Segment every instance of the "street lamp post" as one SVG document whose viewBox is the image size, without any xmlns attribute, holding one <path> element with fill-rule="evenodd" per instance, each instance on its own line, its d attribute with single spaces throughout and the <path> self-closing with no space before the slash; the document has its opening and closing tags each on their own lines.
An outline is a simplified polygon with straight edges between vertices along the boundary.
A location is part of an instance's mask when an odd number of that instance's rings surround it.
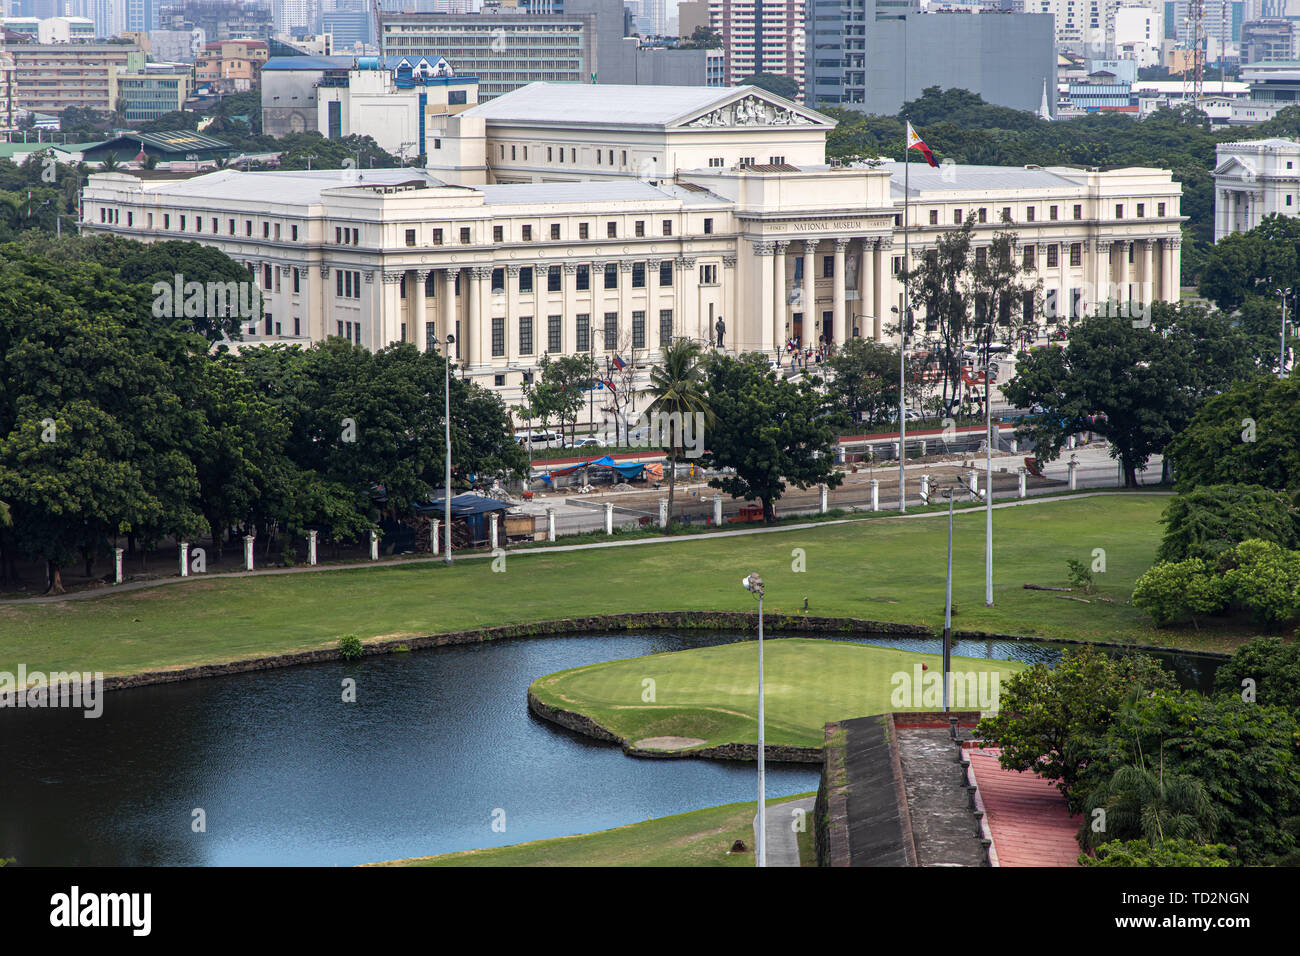
<svg viewBox="0 0 1300 956">
<path fill-rule="evenodd" d="M 757 867 L 766 867 L 765 846 L 766 842 L 765 781 L 765 739 L 763 637 L 763 601 L 764 589 L 761 577 L 755 572 L 742 579 L 742 586 L 757 597 L 759 604 L 758 633 L 758 671 L 759 675 L 757 720 L 758 724 L 758 752 L 757 756 L 758 776 L 758 802 Z"/>
<path fill-rule="evenodd" d="M 445 533 L 445 543 L 444 564 L 449 565 L 453 564 L 452 543 L 451 501 L 452 497 L 451 474 L 452 461 L 451 455 L 450 420 L 450 377 L 451 349 L 455 342 L 455 336 L 448 332 L 442 341 L 446 346 L 444 358 L 445 382 L 445 401 L 444 420 L 445 442 L 445 485 L 444 489 Z M 435 335 L 431 341 L 439 343 Z"/>
<path fill-rule="evenodd" d="M 943 633 L 942 664 L 942 697 L 944 714 L 949 712 L 949 678 L 951 658 L 951 628 L 952 582 L 953 528 L 953 509 L 956 488 L 948 487 L 946 495 L 949 503 L 948 522 L 948 538 L 945 613 L 945 620 Z"/>
<path fill-rule="evenodd" d="M 985 598 L 986 607 L 993 607 L 993 556 L 992 533 L 992 476 L 991 455 L 993 440 L 991 425 L 991 363 L 986 349 L 985 360 L 984 402 L 986 409 L 986 482 L 985 486 L 986 512 L 986 536 L 985 559 L 986 563 Z"/>
</svg>

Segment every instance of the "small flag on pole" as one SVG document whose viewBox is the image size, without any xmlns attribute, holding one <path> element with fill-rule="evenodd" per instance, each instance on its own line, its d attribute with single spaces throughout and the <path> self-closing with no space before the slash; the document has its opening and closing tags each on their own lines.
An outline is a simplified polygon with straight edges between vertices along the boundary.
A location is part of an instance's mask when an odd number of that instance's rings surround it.
<svg viewBox="0 0 1300 956">
<path fill-rule="evenodd" d="M 918 149 L 931 167 L 939 168 L 939 164 L 935 159 L 931 150 L 917 134 L 909 122 L 907 122 L 906 127 L 907 149 Z"/>
<path fill-rule="evenodd" d="M 613 363 L 614 367 L 620 371 L 626 367 L 626 363 L 616 354 L 613 359 Z"/>
</svg>

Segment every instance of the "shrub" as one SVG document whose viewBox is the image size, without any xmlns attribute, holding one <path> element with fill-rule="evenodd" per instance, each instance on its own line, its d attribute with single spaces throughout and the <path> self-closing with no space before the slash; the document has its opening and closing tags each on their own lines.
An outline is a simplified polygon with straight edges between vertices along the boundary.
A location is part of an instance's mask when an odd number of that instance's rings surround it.
<svg viewBox="0 0 1300 956">
<path fill-rule="evenodd" d="M 1174 498 L 1161 517 L 1166 529 L 1157 560 L 1174 562 L 1192 558 L 1214 561 L 1224 552 L 1249 539 L 1270 541 L 1286 548 L 1298 546 L 1294 509 L 1284 493 L 1271 491 L 1259 485 L 1219 484 L 1199 487 Z"/>
<path fill-rule="evenodd" d="M 1215 690 L 1219 693 L 1242 694 L 1244 679 L 1254 680 L 1255 698 L 1259 704 L 1282 706 L 1300 719 L 1300 641 L 1285 643 L 1279 637 L 1253 639 L 1241 647 L 1234 656 L 1217 670 L 1215 677 Z"/>
<path fill-rule="evenodd" d="M 1154 844 L 1143 840 L 1121 841 L 1117 840 L 1101 844 L 1096 850 L 1096 856 L 1081 855 L 1077 860 L 1081 866 L 1128 867 L 1226 867 L 1230 865 L 1230 850 L 1225 844 L 1201 845 L 1185 839 L 1167 839 Z"/>
<path fill-rule="evenodd" d="M 1190 616 L 1189 591 L 1195 578 L 1206 574 L 1205 561 L 1195 558 L 1177 562 L 1162 562 L 1149 569 L 1137 580 L 1132 597 L 1133 604 L 1148 613 L 1158 627 Z"/>
<path fill-rule="evenodd" d="M 341 658 L 346 661 L 355 661 L 360 659 L 363 653 L 363 645 L 360 639 L 355 635 L 350 634 L 340 637 L 338 644 L 339 653 Z"/>
<path fill-rule="evenodd" d="M 1069 580 L 1072 588 L 1090 594 L 1096 591 L 1094 579 L 1089 565 L 1075 559 L 1069 559 L 1067 563 Z"/>
<path fill-rule="evenodd" d="M 1300 610 L 1300 553 L 1285 550 L 1272 542 L 1253 539 L 1243 542 L 1224 556 L 1225 563 L 1234 564 L 1223 573 L 1225 586 L 1235 605 L 1250 612 L 1255 622 L 1270 629 L 1296 617 Z"/>
</svg>

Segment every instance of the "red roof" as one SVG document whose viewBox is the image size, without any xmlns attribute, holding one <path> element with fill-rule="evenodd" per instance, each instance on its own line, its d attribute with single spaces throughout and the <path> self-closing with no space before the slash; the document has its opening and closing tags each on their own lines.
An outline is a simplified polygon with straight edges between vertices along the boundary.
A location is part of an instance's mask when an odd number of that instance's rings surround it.
<svg viewBox="0 0 1300 956">
<path fill-rule="evenodd" d="M 1075 837 L 1081 822 L 1079 816 L 1070 816 L 1065 799 L 1052 781 L 1046 780 L 1032 772 L 1005 770 L 998 763 L 999 750 L 995 748 L 973 749 L 967 750 L 985 812 L 999 866 L 1077 866 L 1077 858 L 1081 852 Z"/>
</svg>

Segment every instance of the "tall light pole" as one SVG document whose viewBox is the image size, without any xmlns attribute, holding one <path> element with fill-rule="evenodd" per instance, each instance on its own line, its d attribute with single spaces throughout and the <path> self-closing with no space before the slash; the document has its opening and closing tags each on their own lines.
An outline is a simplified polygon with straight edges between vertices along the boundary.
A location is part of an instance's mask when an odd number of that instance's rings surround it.
<svg viewBox="0 0 1300 956">
<path fill-rule="evenodd" d="M 946 493 L 949 505 L 948 520 L 948 541 L 945 610 L 945 620 L 943 634 L 942 661 L 942 685 L 943 713 L 949 712 L 949 680 L 951 656 L 951 628 L 952 582 L 953 530 L 953 509 L 956 488 L 950 486 Z"/>
<path fill-rule="evenodd" d="M 742 579 L 742 586 L 757 597 L 759 604 L 758 633 L 758 668 L 759 674 L 757 719 L 758 723 L 758 752 L 757 756 L 758 776 L 758 802 L 757 867 L 766 867 L 765 846 L 766 842 L 765 779 L 765 739 L 763 639 L 763 603 L 764 587 L 760 576 L 755 572 Z"/>
<path fill-rule="evenodd" d="M 453 564 L 452 549 L 452 523 L 451 519 L 452 503 L 451 469 L 452 465 L 450 427 L 450 375 L 451 353 L 455 340 L 454 334 L 447 333 L 442 341 L 446 346 L 444 358 L 445 386 L 444 430 L 445 434 L 445 485 L 444 489 L 445 537 L 444 564 L 449 565 Z M 439 340 L 434 336 L 432 340 L 436 345 Z"/>
<path fill-rule="evenodd" d="M 1286 314 L 1286 297 L 1292 292 L 1291 288 L 1276 290 L 1281 298 L 1281 326 L 1279 360 L 1279 379 L 1284 378 L 1285 362 Z"/>
<path fill-rule="evenodd" d="M 986 578 L 985 601 L 986 607 L 993 607 L 993 556 L 992 533 L 992 480 L 991 451 L 994 438 L 991 426 L 991 361 L 986 347 L 984 372 L 985 380 L 984 402 L 986 407 L 986 483 L 985 488 L 986 510 L 986 544 L 985 548 Z"/>
</svg>

